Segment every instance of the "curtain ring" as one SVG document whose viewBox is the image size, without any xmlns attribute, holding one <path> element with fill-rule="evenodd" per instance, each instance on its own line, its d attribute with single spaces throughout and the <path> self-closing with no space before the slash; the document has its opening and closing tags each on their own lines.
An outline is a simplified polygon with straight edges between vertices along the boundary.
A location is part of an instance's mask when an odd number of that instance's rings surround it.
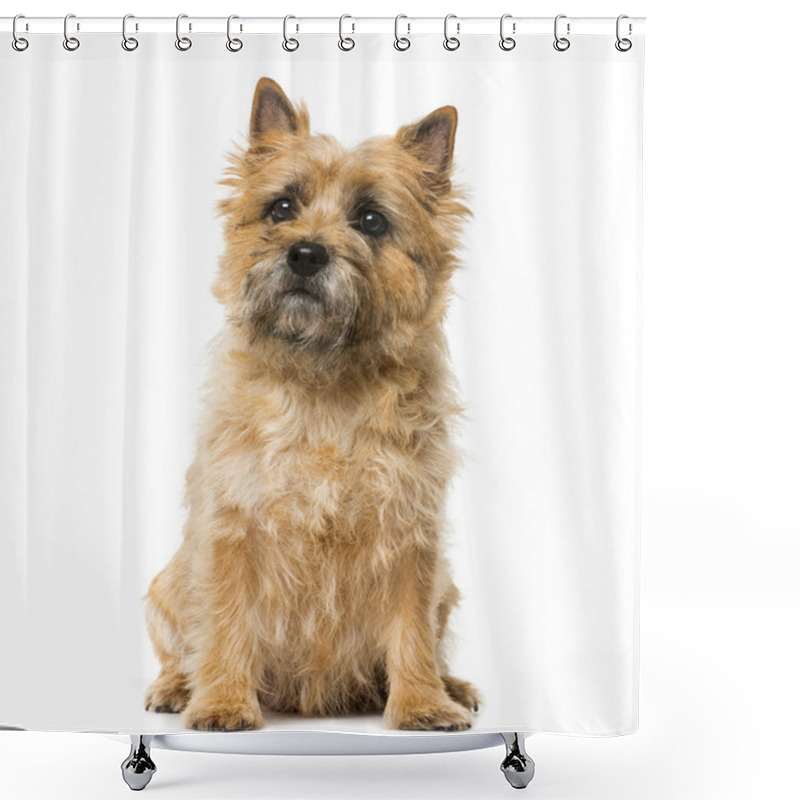
<svg viewBox="0 0 800 800">
<path fill-rule="evenodd" d="M 68 28 L 68 22 L 70 18 L 74 19 L 77 15 L 69 13 L 64 17 L 64 34 L 63 47 L 70 52 L 77 50 L 80 45 L 80 42 L 78 38 L 69 35 Z"/>
<path fill-rule="evenodd" d="M 630 50 L 632 46 L 632 41 L 627 38 L 621 38 L 620 33 L 620 24 L 623 19 L 628 19 L 628 15 L 620 15 L 616 21 L 616 39 L 615 46 L 618 51 L 622 52 L 626 52 Z M 629 35 L 632 31 L 632 27 L 629 22 Z"/>
<path fill-rule="evenodd" d="M 288 15 L 284 17 L 283 26 L 283 37 L 282 48 L 288 52 L 296 51 L 299 47 L 299 42 L 297 38 L 293 38 L 288 37 L 288 21 L 291 19 L 296 19 L 296 17 L 292 15 Z M 297 28 L 299 31 L 299 24 Z"/>
<path fill-rule="evenodd" d="M 554 48 L 560 52 L 563 52 L 569 49 L 571 42 L 565 37 L 559 37 L 558 26 L 559 20 L 568 18 L 565 14 L 560 14 L 555 17 L 554 24 L 554 35 L 555 39 L 553 44 Z M 570 32 L 570 23 L 567 21 L 566 32 L 568 36 Z"/>
<path fill-rule="evenodd" d="M 12 29 L 12 46 L 15 51 L 22 52 L 28 48 L 29 44 L 28 40 L 26 38 L 18 36 L 17 29 L 17 20 L 26 18 L 24 15 L 18 14 L 13 18 Z"/>
<path fill-rule="evenodd" d="M 502 50 L 507 51 L 513 50 L 516 45 L 516 40 L 509 36 L 505 36 L 504 27 L 505 20 L 512 18 L 512 14 L 503 14 L 500 20 L 500 39 L 499 46 Z M 512 32 L 515 32 L 515 23 L 512 23 Z"/>
<path fill-rule="evenodd" d="M 455 19 L 457 18 L 455 14 L 448 14 L 444 20 L 444 38 L 443 45 L 446 50 L 450 51 L 454 51 L 459 48 L 461 43 L 457 36 L 449 36 L 448 31 L 448 24 L 450 19 Z M 456 22 L 456 33 L 460 33 L 460 23 Z"/>
<path fill-rule="evenodd" d="M 348 51 L 352 50 L 355 46 L 355 41 L 350 37 L 343 37 L 343 23 L 345 19 L 352 19 L 351 15 L 345 14 L 339 18 L 339 40 L 338 45 L 341 50 Z M 352 32 L 355 32 L 355 26 L 352 22 Z"/>
<path fill-rule="evenodd" d="M 231 52 L 237 52 L 241 50 L 243 46 L 242 40 L 238 38 L 232 38 L 231 33 L 231 22 L 235 19 L 239 19 L 238 15 L 232 15 L 228 17 L 226 33 L 227 35 L 226 48 Z"/>
<path fill-rule="evenodd" d="M 404 51 L 409 49 L 411 45 L 410 39 L 406 37 L 400 37 L 399 32 L 399 19 L 407 19 L 406 15 L 402 14 L 395 17 L 394 32 L 395 39 L 394 42 L 394 47 L 399 51 Z M 410 34 L 410 23 L 407 22 L 408 34 Z"/>
<path fill-rule="evenodd" d="M 182 19 L 188 18 L 188 14 L 179 14 L 176 19 L 176 40 L 175 45 L 178 50 L 183 51 L 189 50 L 192 46 L 192 40 L 188 37 L 181 35 L 180 28 L 180 23 Z M 191 30 L 191 25 L 188 29 Z"/>
<path fill-rule="evenodd" d="M 139 45 L 138 39 L 127 35 L 127 21 L 135 16 L 131 14 L 127 14 L 123 17 L 122 24 L 122 40 L 121 45 L 123 49 L 129 52 L 135 51 Z"/>
</svg>

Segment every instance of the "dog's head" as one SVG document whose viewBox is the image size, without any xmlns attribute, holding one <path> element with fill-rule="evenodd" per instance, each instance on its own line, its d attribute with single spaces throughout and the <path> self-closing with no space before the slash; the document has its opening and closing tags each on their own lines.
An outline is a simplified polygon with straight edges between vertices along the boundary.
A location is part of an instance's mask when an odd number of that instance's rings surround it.
<svg viewBox="0 0 800 800">
<path fill-rule="evenodd" d="M 234 191 L 220 206 L 227 219 L 227 246 L 214 289 L 216 297 L 226 306 L 230 320 L 246 332 L 250 347 L 277 340 L 293 350 L 331 354 L 378 347 L 389 352 L 408 346 L 428 327 L 440 323 L 447 304 L 447 282 L 456 265 L 454 251 L 460 220 L 467 212 L 449 181 L 457 116 L 454 107 L 441 107 L 420 121 L 400 128 L 395 136 L 375 137 L 348 151 L 329 135 L 311 135 L 305 106 L 295 107 L 274 80 L 260 79 L 253 101 L 248 148 L 234 157 L 226 182 Z"/>
</svg>

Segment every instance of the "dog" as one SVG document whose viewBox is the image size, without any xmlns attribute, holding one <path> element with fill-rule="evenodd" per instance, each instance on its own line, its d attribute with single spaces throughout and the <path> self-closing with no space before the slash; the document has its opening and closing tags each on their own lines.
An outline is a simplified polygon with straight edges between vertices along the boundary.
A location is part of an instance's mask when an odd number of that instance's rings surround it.
<svg viewBox="0 0 800 800">
<path fill-rule="evenodd" d="M 374 137 L 347 151 L 331 136 L 311 133 L 305 104 L 293 105 L 277 83 L 262 77 L 253 96 L 249 143 L 235 152 L 223 182 L 231 191 L 220 205 L 227 243 L 212 292 L 226 310 L 226 323 L 216 340 L 195 457 L 186 477 L 187 518 L 180 548 L 144 596 L 147 628 L 162 670 L 145 694 L 146 710 L 182 713 L 186 727 L 216 731 L 262 728 L 264 710 L 312 715 L 382 712 L 385 725 L 395 729 L 460 731 L 470 728 L 480 699 L 473 685 L 449 675 L 444 649 L 448 617 L 458 598 L 443 551 L 444 500 L 458 461 L 452 430 L 461 410 L 449 365 L 443 326 L 460 229 L 469 212 L 451 178 L 457 111 L 448 105 L 388 136 Z"/>
</svg>

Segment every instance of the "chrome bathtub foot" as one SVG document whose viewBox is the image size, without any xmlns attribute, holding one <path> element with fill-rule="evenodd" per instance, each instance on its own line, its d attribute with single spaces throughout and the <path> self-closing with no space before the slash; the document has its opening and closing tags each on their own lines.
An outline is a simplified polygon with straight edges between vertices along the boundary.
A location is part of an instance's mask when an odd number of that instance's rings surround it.
<svg viewBox="0 0 800 800">
<path fill-rule="evenodd" d="M 121 765 L 123 779 L 132 790 L 139 791 L 147 786 L 156 770 L 156 766 L 150 756 L 150 745 L 153 735 L 130 735 L 131 743 L 131 749 L 128 756 Z"/>
<path fill-rule="evenodd" d="M 501 765 L 501 769 L 510 785 L 517 789 L 524 789 L 534 777 L 535 767 L 534 762 L 525 751 L 524 736 L 518 733 L 502 733 L 506 748 L 506 756 Z"/>
</svg>

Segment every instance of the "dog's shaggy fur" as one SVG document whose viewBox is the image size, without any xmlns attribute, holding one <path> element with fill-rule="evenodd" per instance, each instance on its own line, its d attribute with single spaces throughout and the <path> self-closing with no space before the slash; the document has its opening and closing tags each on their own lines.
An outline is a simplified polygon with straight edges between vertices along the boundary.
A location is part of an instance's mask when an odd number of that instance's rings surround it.
<svg viewBox="0 0 800 800">
<path fill-rule="evenodd" d="M 146 692 L 145 707 L 157 711 L 183 711 L 186 726 L 210 731 L 261 728 L 263 708 L 312 715 L 384 709 L 385 724 L 396 729 L 469 729 L 479 699 L 472 685 L 449 676 L 442 650 L 448 615 L 457 598 L 442 551 L 443 506 L 455 459 L 448 428 L 457 411 L 442 325 L 460 222 L 468 212 L 449 181 L 457 111 L 446 106 L 389 137 L 376 137 L 347 152 L 330 136 L 311 135 L 306 108 L 293 106 L 276 82 L 261 79 L 253 101 L 249 147 L 234 156 L 226 181 L 233 191 L 224 202 L 227 244 L 213 292 L 227 310 L 227 323 L 219 338 L 195 460 L 187 474 L 188 517 L 182 545 L 167 567 L 155 577 L 145 598 L 148 629 L 163 670 Z"/>
</svg>

